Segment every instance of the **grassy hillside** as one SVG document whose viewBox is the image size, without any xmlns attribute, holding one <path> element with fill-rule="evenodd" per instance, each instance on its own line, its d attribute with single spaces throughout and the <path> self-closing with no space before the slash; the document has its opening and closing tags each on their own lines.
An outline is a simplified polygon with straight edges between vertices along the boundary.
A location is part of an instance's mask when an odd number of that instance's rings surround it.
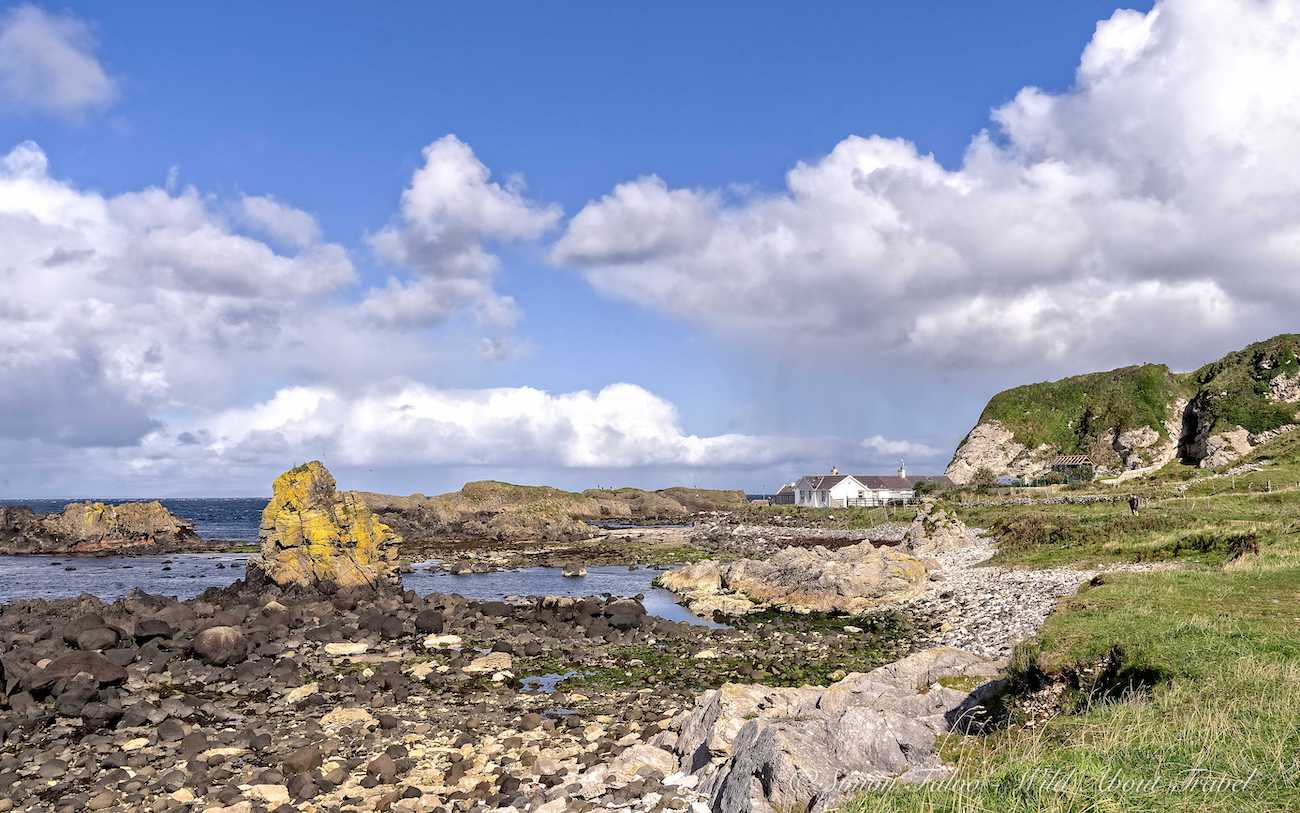
<svg viewBox="0 0 1300 813">
<path fill-rule="evenodd" d="M 1297 407 L 1293 404 L 1270 402 L 1268 397 L 1272 380 L 1282 375 L 1294 375 L 1300 371 L 1300 334 L 1285 334 L 1247 346 L 1193 372 L 1189 377 L 1200 393 L 1203 407 L 1212 420 L 1211 431 L 1241 426 L 1254 433 L 1260 433 L 1293 422 Z"/>
<path fill-rule="evenodd" d="M 1182 496 L 1169 481 L 1146 485 L 1147 503 L 1135 518 L 1123 502 L 1076 505 L 1009 505 L 957 508 L 967 522 L 986 526 L 1001 541 L 1000 561 L 1007 565 L 1054 566 L 1124 561 L 1163 563 L 1155 572 L 1108 573 L 1062 603 L 1034 639 L 1018 648 L 1009 673 L 1024 692 L 1011 709 L 1009 727 L 985 736 L 951 736 L 944 741 L 943 757 L 957 769 L 956 781 L 925 786 L 883 788 L 843 808 L 851 813 L 871 811 L 1005 811 L 1079 813 L 1098 811 L 1288 811 L 1300 809 L 1300 635 L 1300 437 L 1290 435 L 1256 450 L 1250 459 L 1268 464 L 1263 470 L 1235 478 L 1203 478 Z M 1097 677 L 1102 663 L 1110 665 L 1104 684 Z"/>
<path fill-rule="evenodd" d="M 1091 453 L 1098 437 L 1117 427 L 1121 432 L 1146 426 L 1167 437 L 1165 422 L 1177 398 L 1195 398 L 1198 409 L 1211 424 L 1210 431 L 1223 431 L 1241 426 L 1256 434 L 1294 421 L 1297 406 L 1269 401 L 1270 385 L 1275 377 L 1300 373 L 1300 334 L 1285 334 L 1250 345 L 1186 375 L 1173 373 L 1165 365 L 1147 364 L 1011 388 L 994 396 L 981 414 L 980 422 L 998 421 L 1012 431 L 1017 442 L 1031 448 L 1047 443 L 1063 453 Z"/>
<path fill-rule="evenodd" d="M 1071 377 L 1057 381 L 1020 386 L 1000 393 L 991 400 L 980 417 L 981 422 L 996 420 L 1012 431 L 1017 441 L 1031 448 L 1047 443 L 1064 452 L 1086 452 L 1099 433 L 1117 426 L 1122 431 L 1148 426 L 1165 435 L 1164 425 L 1171 404 L 1187 390 L 1186 381 L 1163 365 L 1150 364 Z"/>
</svg>

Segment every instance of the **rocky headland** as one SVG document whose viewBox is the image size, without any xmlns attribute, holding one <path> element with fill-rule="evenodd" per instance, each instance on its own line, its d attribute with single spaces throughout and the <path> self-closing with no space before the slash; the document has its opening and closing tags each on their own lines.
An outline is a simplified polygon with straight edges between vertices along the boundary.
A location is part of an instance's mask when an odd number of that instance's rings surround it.
<svg viewBox="0 0 1300 813">
<path fill-rule="evenodd" d="M 1255 448 L 1300 427 L 1300 334 L 1286 334 L 1250 345 L 1189 373 L 1174 373 L 1163 365 L 1147 364 L 1018 387 L 994 395 L 956 451 L 945 473 L 954 483 L 969 484 L 982 471 L 993 476 L 1032 479 L 1044 476 L 1057 455 L 1087 455 L 1101 477 L 1154 471 L 1175 460 L 1202 468 L 1219 468 L 1233 464 Z"/>
<path fill-rule="evenodd" d="M 35 554 L 86 555 L 135 553 L 170 553 L 188 551 L 212 550 L 212 546 L 201 540 L 191 524 L 173 515 L 158 501 L 109 504 L 98 502 L 76 502 L 68 504 L 61 513 L 38 514 L 25 507 L 0 507 L 0 554 Z"/>
</svg>

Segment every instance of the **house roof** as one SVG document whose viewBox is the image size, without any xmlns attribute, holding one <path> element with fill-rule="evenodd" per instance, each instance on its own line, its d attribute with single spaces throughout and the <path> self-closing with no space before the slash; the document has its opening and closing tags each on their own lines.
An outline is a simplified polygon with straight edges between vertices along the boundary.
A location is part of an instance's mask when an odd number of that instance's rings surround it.
<svg viewBox="0 0 1300 813">
<path fill-rule="evenodd" d="M 919 483 L 925 482 L 940 485 L 951 485 L 951 481 L 945 476 L 922 476 L 902 477 L 895 475 L 853 475 L 857 480 L 869 488 L 874 489 L 906 490 L 912 489 Z"/>
<path fill-rule="evenodd" d="M 807 481 L 811 490 L 817 491 L 830 489 L 851 475 L 809 475 L 801 478 L 801 482 Z"/>
<path fill-rule="evenodd" d="M 1071 466 L 1092 465 L 1092 462 L 1088 456 L 1084 455 L 1059 455 L 1052 459 L 1050 465 L 1054 467 L 1057 466 Z"/>
<path fill-rule="evenodd" d="M 793 485 L 789 484 L 785 484 L 779 489 L 777 493 L 778 495 L 792 493 L 794 489 Z"/>
</svg>

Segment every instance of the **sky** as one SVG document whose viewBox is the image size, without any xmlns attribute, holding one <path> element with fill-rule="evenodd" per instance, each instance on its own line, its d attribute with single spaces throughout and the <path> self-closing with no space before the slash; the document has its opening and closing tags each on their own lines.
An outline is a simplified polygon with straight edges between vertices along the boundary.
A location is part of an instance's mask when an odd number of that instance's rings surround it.
<svg viewBox="0 0 1300 813">
<path fill-rule="evenodd" d="M 768 492 L 806 472 L 941 471 L 991 394 L 1012 385 L 1151 360 L 1185 370 L 1253 340 L 1294 329 L 1300 249 L 1300 0 L 1177 0 L 1131 5 L 1079 2 L 804 4 L 394 3 L 375 9 L 345 4 L 0 4 L 0 497 L 264 495 L 277 471 L 318 457 L 345 487 L 435 494 L 484 477 L 561 486 L 685 484 Z"/>
</svg>

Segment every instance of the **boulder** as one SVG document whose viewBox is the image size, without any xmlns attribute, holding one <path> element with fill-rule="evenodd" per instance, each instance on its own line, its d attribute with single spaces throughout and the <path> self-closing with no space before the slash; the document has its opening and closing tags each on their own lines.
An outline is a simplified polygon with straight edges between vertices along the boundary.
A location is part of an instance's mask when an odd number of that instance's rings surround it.
<svg viewBox="0 0 1300 813">
<path fill-rule="evenodd" d="M 373 514 L 365 502 L 354 493 L 337 491 L 334 479 L 319 461 L 313 461 L 281 474 L 274 482 L 272 498 L 263 512 L 260 532 L 261 558 L 250 563 L 250 576 L 255 569 L 279 585 L 327 589 L 373 588 L 398 584 L 397 557 L 400 538 Z"/>
<path fill-rule="evenodd" d="M 945 732 L 970 730 L 972 720 L 981 720 L 981 710 L 1005 689 L 1002 681 L 994 680 L 999 664 L 952 648 L 934 648 L 864 674 L 858 672 L 827 688 L 779 688 L 730 684 L 702 695 L 684 723 L 674 750 L 681 769 L 700 778 L 700 787 L 711 796 L 711 809 L 723 813 L 772 813 L 789 810 L 828 811 L 857 791 L 876 783 L 917 781 L 942 776 L 950 771 L 935 754 L 936 737 Z M 973 692 L 951 687 L 955 682 L 975 685 Z"/>
<path fill-rule="evenodd" d="M 938 507 L 936 501 L 929 499 L 921 501 L 917 515 L 904 535 L 902 546 L 908 552 L 921 557 L 931 557 L 938 554 L 969 547 L 974 542 L 975 536 L 962 522 Z"/>
<path fill-rule="evenodd" d="M 117 685 L 125 682 L 127 678 L 127 671 L 102 655 L 92 652 L 77 652 L 56 658 L 41 669 L 34 670 L 27 675 L 24 682 L 26 688 L 35 692 L 49 688 L 60 681 L 71 679 L 82 673 L 89 675 L 99 685 Z"/>
<path fill-rule="evenodd" d="M 24 507 L 0 508 L 0 553 L 79 554 L 125 552 L 137 553 L 174 551 L 201 548 L 204 543 L 189 523 L 173 515 L 158 501 L 111 504 L 99 502 L 78 502 L 67 504 L 62 512 L 39 515 Z"/>
<path fill-rule="evenodd" d="M 788 547 L 765 559 L 743 559 L 724 564 L 708 561 L 687 566 L 660 576 L 659 584 L 684 596 L 693 611 L 706 614 L 716 610 L 738 614 L 765 607 L 800 613 L 816 612 L 858 614 L 886 604 L 906 600 L 920 595 L 926 583 L 927 569 L 922 561 L 899 549 L 874 547 L 869 541 L 832 551 L 822 547 Z"/>
<path fill-rule="evenodd" d="M 722 585 L 721 565 L 716 560 L 703 560 L 662 574 L 657 579 L 657 583 L 664 588 L 679 594 L 689 594 L 696 593 L 707 594 L 719 591 Z"/>
<path fill-rule="evenodd" d="M 243 660 L 247 654 L 247 642 L 240 629 L 230 626 L 214 626 L 201 631 L 195 637 L 191 646 L 193 653 L 212 665 L 225 666 Z"/>
<path fill-rule="evenodd" d="M 565 564 L 562 569 L 562 575 L 566 577 L 585 577 L 588 573 L 587 568 L 580 563 L 572 562 Z"/>
</svg>

